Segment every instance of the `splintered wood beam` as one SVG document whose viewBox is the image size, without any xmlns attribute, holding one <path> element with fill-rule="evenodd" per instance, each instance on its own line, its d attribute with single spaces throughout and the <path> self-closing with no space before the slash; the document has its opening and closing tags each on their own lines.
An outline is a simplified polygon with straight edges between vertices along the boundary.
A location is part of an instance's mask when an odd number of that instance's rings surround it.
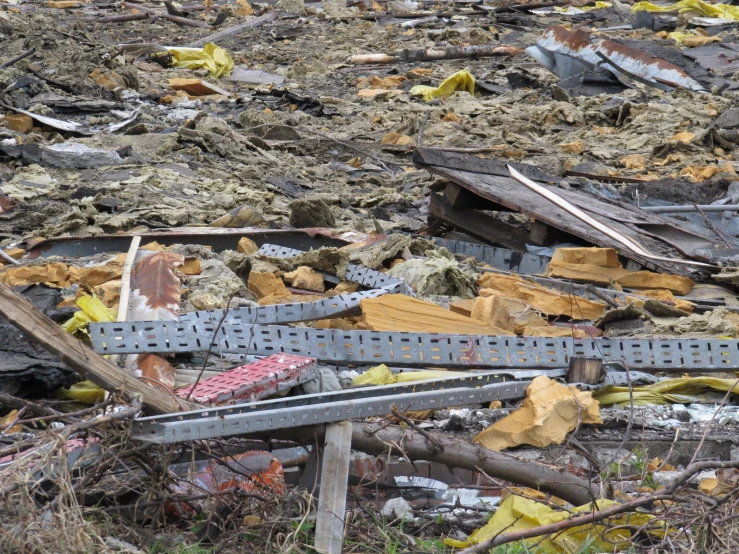
<svg viewBox="0 0 739 554">
<path fill-rule="evenodd" d="M 173 396 L 139 381 L 134 377 L 127 374 L 96 353 L 65 331 L 31 304 L 28 300 L 0 282 L 0 315 L 4 317 L 13 325 L 24 333 L 28 339 L 33 340 L 52 354 L 58 357 L 68 366 L 84 377 L 110 392 L 118 391 L 130 399 L 139 398 L 148 411 L 158 413 L 168 413 L 180 411 L 184 409 L 198 409 L 198 405 L 187 403 Z"/>
<path fill-rule="evenodd" d="M 526 245 L 530 235 L 526 230 L 510 225 L 477 210 L 471 209 L 457 209 L 451 206 L 443 196 L 432 194 L 430 198 L 429 215 L 441 220 L 447 222 L 469 234 L 487 242 L 505 247 L 515 251 L 526 252 Z"/>
</svg>

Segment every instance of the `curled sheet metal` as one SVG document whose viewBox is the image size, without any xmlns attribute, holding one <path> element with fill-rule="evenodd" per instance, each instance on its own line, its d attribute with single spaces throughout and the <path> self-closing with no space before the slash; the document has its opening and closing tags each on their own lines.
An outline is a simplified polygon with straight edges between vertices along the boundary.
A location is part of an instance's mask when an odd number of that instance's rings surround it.
<svg viewBox="0 0 739 554">
<path fill-rule="evenodd" d="M 611 73 L 616 76 L 631 78 L 663 90 L 671 90 L 675 88 L 684 88 L 695 91 L 706 91 L 705 87 L 691 77 L 681 68 L 662 59 L 653 57 L 639 50 L 608 39 L 593 38 L 583 30 L 570 31 L 561 26 L 548 27 L 535 46 L 527 48 L 526 52 L 540 63 L 564 80 L 581 71 L 584 63 L 592 71 Z M 570 63 L 563 63 L 568 57 L 577 60 Z"/>
</svg>

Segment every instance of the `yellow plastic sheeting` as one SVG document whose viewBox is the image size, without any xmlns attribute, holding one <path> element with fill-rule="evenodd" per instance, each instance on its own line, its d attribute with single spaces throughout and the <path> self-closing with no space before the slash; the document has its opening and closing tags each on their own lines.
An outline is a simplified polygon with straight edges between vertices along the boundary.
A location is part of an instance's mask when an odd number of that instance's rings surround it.
<svg viewBox="0 0 739 554">
<path fill-rule="evenodd" d="M 653 12 L 677 12 L 681 13 L 694 12 L 706 17 L 736 20 L 739 20 L 739 6 L 734 6 L 723 4 L 710 4 L 701 0 L 681 0 L 674 4 L 666 6 L 659 6 L 649 2 L 639 2 L 633 5 L 632 12 L 646 11 Z"/>
<path fill-rule="evenodd" d="M 699 34 L 688 33 L 675 31 L 676 32 L 665 33 L 665 38 L 674 40 L 679 46 L 692 47 L 699 47 L 714 42 L 721 42 L 721 38 L 717 36 L 706 36 Z"/>
<path fill-rule="evenodd" d="M 82 309 L 75 313 L 72 318 L 65 322 L 62 326 L 64 330 L 71 334 L 84 330 L 90 322 L 112 322 L 116 321 L 117 314 L 113 309 L 106 307 L 98 297 L 82 296 L 75 302 Z"/>
<path fill-rule="evenodd" d="M 643 513 L 633 513 L 615 516 L 610 519 L 611 526 L 596 524 L 581 525 L 552 535 L 544 540 L 540 537 L 524 540 L 525 544 L 533 547 L 535 552 L 558 554 L 569 554 L 580 551 L 588 544 L 590 552 L 613 552 L 628 548 L 631 535 L 631 530 L 623 528 L 611 529 L 619 524 L 637 529 L 650 521 L 654 516 Z M 485 526 L 473 532 L 465 542 L 448 538 L 444 540 L 445 544 L 457 548 L 466 548 L 502 534 L 525 530 L 562 521 L 572 516 L 564 510 L 556 510 L 544 504 L 521 496 L 511 495 L 503 500 L 498 509 Z M 618 505 L 617 502 L 606 499 L 572 509 L 577 514 L 590 513 L 593 509 L 602 510 Z"/>
<path fill-rule="evenodd" d="M 475 87 L 475 77 L 466 69 L 458 72 L 445 79 L 437 88 L 424 85 L 418 85 L 411 88 L 409 92 L 411 95 L 422 96 L 425 101 L 429 102 L 436 98 L 448 96 L 457 91 L 467 91 L 469 94 L 474 95 Z"/>
<path fill-rule="evenodd" d="M 445 378 L 465 375 L 469 375 L 464 372 L 455 372 L 440 370 L 428 370 L 412 372 L 406 372 L 395 374 L 384 364 L 381 365 L 370 368 L 367 372 L 354 378 L 352 382 L 353 385 L 381 385 L 410 382 L 440 378 Z"/>
<path fill-rule="evenodd" d="M 673 403 L 682 403 L 700 400 L 700 395 L 708 391 L 726 392 L 734 386 L 733 394 L 739 394 L 739 384 L 735 385 L 738 379 L 726 379 L 707 377 L 696 377 L 694 378 L 685 378 L 669 379 L 645 386 L 638 386 L 633 388 L 633 397 L 634 405 L 661 405 Z M 593 393 L 593 397 L 599 401 L 602 406 L 617 404 L 623 406 L 630 405 L 629 387 L 609 386 Z"/>
<path fill-rule="evenodd" d="M 90 381 L 83 381 L 73 385 L 68 389 L 59 389 L 58 396 L 91 405 L 104 400 L 105 390 Z"/>
<path fill-rule="evenodd" d="M 78 299 L 76 303 L 82 309 L 77 312 L 66 322 L 62 326 L 68 333 L 73 334 L 79 331 L 84 331 L 90 322 L 114 322 L 117 318 L 116 311 L 105 306 L 97 296 L 83 296 Z M 83 381 L 73 385 L 68 389 L 58 389 L 59 396 L 88 404 L 93 404 L 103 400 L 105 392 L 102 388 L 90 381 Z"/>
<path fill-rule="evenodd" d="M 226 50 L 211 43 L 206 43 L 202 49 L 194 48 L 168 48 L 168 53 L 173 56 L 176 66 L 181 68 L 190 69 L 194 69 L 203 68 L 207 69 L 212 77 L 218 77 L 230 75 L 234 67 L 234 61 Z"/>
</svg>

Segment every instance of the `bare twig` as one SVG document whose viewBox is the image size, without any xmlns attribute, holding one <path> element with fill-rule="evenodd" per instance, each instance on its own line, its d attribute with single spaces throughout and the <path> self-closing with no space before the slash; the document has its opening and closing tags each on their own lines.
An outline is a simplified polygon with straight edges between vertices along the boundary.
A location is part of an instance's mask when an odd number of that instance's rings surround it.
<svg viewBox="0 0 739 554">
<path fill-rule="evenodd" d="M 235 296 L 236 292 L 234 292 L 228 299 L 223 315 L 215 328 L 214 333 L 200 371 L 197 378 L 191 387 L 186 399 L 189 400 L 193 392 L 199 383 L 205 370 L 214 345 L 218 339 L 218 334 L 229 312 L 231 302 Z M 253 325 L 249 327 L 251 331 L 250 342 L 247 346 L 247 353 L 251 342 L 253 336 L 254 329 Z"/>
<path fill-rule="evenodd" d="M 702 448 L 706 438 L 719 412 L 721 411 L 728 400 L 735 387 L 739 384 L 739 379 L 737 379 L 728 390 L 721 402 L 714 412 L 702 436 L 701 440 L 692 457 L 689 465 L 693 464 Z"/>
<path fill-rule="evenodd" d="M 36 48 L 30 48 L 30 49 L 7 61 L 0 65 L 0 69 L 3 69 L 9 67 L 22 60 L 32 55 L 36 52 Z"/>
<path fill-rule="evenodd" d="M 718 230 L 710 220 L 704 210 L 696 203 L 692 204 L 695 208 L 701 215 L 704 219 L 706 224 L 711 231 L 730 249 L 734 247 L 730 242 L 726 239 L 725 234 Z"/>
<path fill-rule="evenodd" d="M 396 405 L 391 405 L 391 413 L 399 420 L 405 423 L 415 431 L 427 439 L 428 442 L 433 445 L 438 452 L 443 452 L 444 448 L 444 445 L 426 431 L 422 429 L 400 411 Z"/>
</svg>

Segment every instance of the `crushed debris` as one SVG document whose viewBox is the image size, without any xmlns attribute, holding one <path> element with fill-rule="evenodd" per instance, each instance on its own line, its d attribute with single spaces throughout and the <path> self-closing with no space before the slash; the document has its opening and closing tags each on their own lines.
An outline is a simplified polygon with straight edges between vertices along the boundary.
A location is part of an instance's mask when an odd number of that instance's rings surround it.
<svg viewBox="0 0 739 554">
<path fill-rule="evenodd" d="M 484 552 L 734 551 L 738 474 L 739 187 L 737 183 L 739 7 L 721 3 L 528 2 L 208 1 L 200 3 L 0 0 L 0 468 L 0 553 L 129 552 L 148 554 L 267 552 Z"/>
</svg>

